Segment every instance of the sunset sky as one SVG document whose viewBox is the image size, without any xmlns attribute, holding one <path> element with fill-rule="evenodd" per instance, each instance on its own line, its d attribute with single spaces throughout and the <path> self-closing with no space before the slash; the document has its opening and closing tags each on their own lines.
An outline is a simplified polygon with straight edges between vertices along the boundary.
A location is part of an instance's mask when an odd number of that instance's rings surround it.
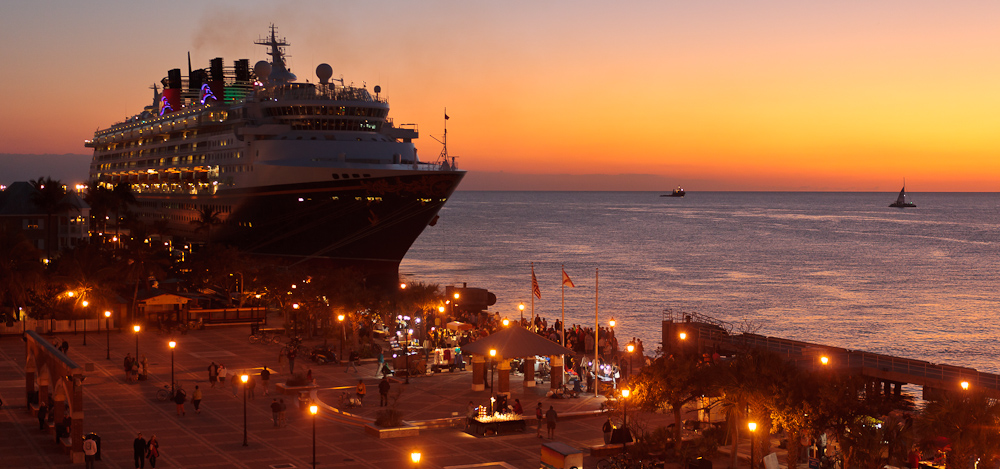
<svg viewBox="0 0 1000 469">
<path fill-rule="evenodd" d="M 174 67 L 186 71 L 189 50 L 194 68 L 207 67 L 211 58 L 262 60 L 266 49 L 252 44 L 274 22 L 290 44 L 288 63 L 301 80 L 315 81 L 314 67 L 326 61 L 349 83 L 381 86 L 396 123 L 417 123 L 422 134 L 417 146 L 425 161 L 438 154 L 445 106 L 448 111 L 449 150 L 471 174 L 537 175 L 579 175 L 579 190 L 604 189 L 593 175 L 631 175 L 654 191 L 682 184 L 689 190 L 790 190 L 897 191 L 905 176 L 910 192 L 1000 190 L 1000 1 L 642 1 L 622 2 L 334 1 L 39 1 L 5 0 L 0 8 L 3 72 L 0 76 L 0 154 L 88 154 L 82 143 L 98 129 L 138 112 L 153 99 L 150 87 Z"/>
</svg>

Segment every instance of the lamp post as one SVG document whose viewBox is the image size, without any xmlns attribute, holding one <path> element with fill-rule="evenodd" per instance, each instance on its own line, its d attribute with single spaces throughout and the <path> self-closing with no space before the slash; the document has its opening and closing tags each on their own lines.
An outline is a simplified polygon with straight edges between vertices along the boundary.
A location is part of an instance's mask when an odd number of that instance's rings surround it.
<svg viewBox="0 0 1000 469">
<path fill-rule="evenodd" d="M 490 366 L 490 378 L 491 400 L 491 416 L 495 413 L 494 403 L 495 399 L 494 377 L 493 379 L 494 371 L 493 364 L 497 351 L 494 349 L 490 349 L 489 353 L 490 357 L 489 368 Z"/>
<path fill-rule="evenodd" d="M 970 383 L 967 381 L 962 381 L 960 384 L 960 385 L 963 390 L 968 391 L 970 387 Z"/>
<path fill-rule="evenodd" d="M 107 352 L 106 359 L 110 360 L 110 327 L 109 323 L 111 315 L 111 311 L 104 311 L 104 315 L 106 319 L 107 343 Z"/>
<path fill-rule="evenodd" d="M 508 327 L 510 322 L 508 318 L 504 317 L 502 320 L 502 323 L 503 327 Z"/>
<path fill-rule="evenodd" d="M 630 343 L 626 345 L 626 349 L 629 355 L 629 359 L 628 363 L 629 365 L 629 369 L 627 375 L 628 378 L 630 378 L 632 372 L 633 364 L 632 358 L 635 347 L 634 343 Z"/>
<path fill-rule="evenodd" d="M 173 396 L 175 388 L 174 371 L 174 350 L 176 346 L 176 342 L 172 340 L 168 342 L 171 354 L 171 396 Z"/>
<path fill-rule="evenodd" d="M 525 308 L 525 306 L 523 302 L 518 304 L 518 308 L 520 316 L 520 322 L 523 327 L 524 324 L 523 319 L 523 312 Z"/>
<path fill-rule="evenodd" d="M 755 466 L 755 447 L 754 449 L 755 432 L 757 428 L 757 424 L 754 422 L 749 422 L 748 426 L 750 433 L 750 451 L 750 468 L 753 469 Z"/>
<path fill-rule="evenodd" d="M 345 319 L 345 315 L 340 313 L 337 317 L 339 323 L 342 330 L 342 339 L 340 342 L 340 357 L 343 361 L 344 347 L 344 342 L 346 342 L 346 330 L 344 321 Z"/>
<path fill-rule="evenodd" d="M 623 430 L 626 436 L 623 440 L 623 453 L 627 452 L 626 451 L 626 446 L 629 439 L 630 432 L 627 426 L 627 399 L 630 395 L 630 390 L 627 388 L 622 388 L 621 391 L 623 410 Z"/>
<path fill-rule="evenodd" d="M 316 417 L 318 410 L 318 406 L 314 404 L 309 406 L 309 411 L 313 417 L 312 422 L 312 465 L 314 469 L 317 465 L 316 456 Z"/>
<path fill-rule="evenodd" d="M 419 468 L 419 464 L 421 459 L 421 453 L 416 451 L 414 451 L 410 453 L 410 458 L 413 463 L 415 467 Z"/>
<path fill-rule="evenodd" d="M 244 393 L 243 406 L 244 428 L 244 432 L 243 445 L 244 447 L 248 446 L 247 433 L 247 415 L 246 411 L 247 393 L 247 384 L 249 377 L 248 375 L 244 373 L 240 377 L 243 384 Z"/>
<path fill-rule="evenodd" d="M 135 353 L 136 351 L 135 359 L 138 360 L 139 358 L 139 333 L 141 330 L 141 326 L 137 324 L 133 326 L 133 330 L 135 333 Z"/>
<path fill-rule="evenodd" d="M 87 312 L 86 308 L 89 306 L 89 302 L 87 300 L 83 300 L 81 303 L 84 308 L 84 312 L 83 333 L 83 345 L 86 346 L 87 344 L 87 327 L 86 329 L 87 323 Z"/>
</svg>

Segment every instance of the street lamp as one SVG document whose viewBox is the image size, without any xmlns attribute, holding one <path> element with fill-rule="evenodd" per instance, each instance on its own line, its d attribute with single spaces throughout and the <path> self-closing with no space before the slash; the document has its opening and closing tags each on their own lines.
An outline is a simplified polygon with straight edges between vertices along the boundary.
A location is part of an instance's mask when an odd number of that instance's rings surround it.
<svg viewBox="0 0 1000 469">
<path fill-rule="evenodd" d="M 622 388 L 621 391 L 623 410 L 623 423 L 622 427 L 624 432 L 626 436 L 623 440 L 623 453 L 627 452 L 626 451 L 627 440 L 631 439 L 627 437 L 630 433 L 627 424 L 627 399 L 630 395 L 630 390 L 627 388 Z"/>
<path fill-rule="evenodd" d="M 168 342 L 171 354 L 171 397 L 174 393 L 174 382 L 175 384 L 174 377 L 174 350 L 176 346 L 176 342 L 172 340 Z"/>
<path fill-rule="evenodd" d="M 421 453 L 416 451 L 414 451 L 410 453 L 410 458 L 413 463 L 415 467 L 419 467 L 419 465 L 421 458 Z"/>
<path fill-rule="evenodd" d="M 826 356 L 822 356 L 820 359 L 821 364 L 824 365 L 828 365 L 829 363 L 829 358 Z"/>
<path fill-rule="evenodd" d="M 629 354 L 629 368 L 628 372 L 626 376 L 629 377 L 631 376 L 633 365 L 632 358 L 635 347 L 634 343 L 631 343 L 627 344 L 626 349 Z"/>
<path fill-rule="evenodd" d="M 967 381 L 962 381 L 960 384 L 960 385 L 962 389 L 967 391 L 970 387 L 970 383 Z"/>
<path fill-rule="evenodd" d="M 343 314 L 338 314 L 337 318 L 342 330 L 342 339 L 340 345 L 340 357 L 343 361 L 344 347 L 344 342 L 346 342 L 346 330 L 344 321 L 346 316 Z"/>
<path fill-rule="evenodd" d="M 141 330 L 141 326 L 137 324 L 133 326 L 133 330 L 135 333 L 135 344 L 136 342 L 135 348 L 136 354 L 134 359 L 139 360 L 139 333 Z"/>
<path fill-rule="evenodd" d="M 508 327 L 510 323 L 509 319 L 505 317 L 505 318 L 502 319 L 502 324 L 504 327 Z"/>
<path fill-rule="evenodd" d="M 107 343 L 107 354 L 106 359 L 110 360 L 110 328 L 109 323 L 112 312 L 108 311 L 104 311 L 104 315 L 106 319 Z"/>
<path fill-rule="evenodd" d="M 685 332 L 680 332 L 679 335 L 680 340 L 686 340 L 687 338 L 687 333 Z"/>
<path fill-rule="evenodd" d="M 314 469 L 317 465 L 316 458 L 316 417 L 318 410 L 318 406 L 314 404 L 309 406 L 309 413 L 313 416 L 312 423 L 312 444 L 313 456 L 312 465 Z"/>
<path fill-rule="evenodd" d="M 750 468 L 753 469 L 755 466 L 755 450 L 754 446 L 755 432 L 757 428 L 757 424 L 754 422 L 749 422 L 748 427 L 751 434 L 750 441 L 751 448 L 750 455 Z"/>
<path fill-rule="evenodd" d="M 519 303 L 518 308 L 520 315 L 520 319 L 522 326 L 523 324 L 523 312 L 525 308 L 525 306 L 523 302 L 521 303 Z"/>
<path fill-rule="evenodd" d="M 612 329 L 613 328 L 616 326 L 616 321 L 613 316 L 609 321 L 609 325 Z"/>
<path fill-rule="evenodd" d="M 86 346 L 87 344 L 87 338 L 86 334 L 87 330 L 86 325 L 87 327 L 87 318 L 86 309 L 84 309 L 83 335 L 83 345 Z M 81 305 L 85 308 L 89 307 L 89 302 L 86 300 L 82 300 Z"/>
<path fill-rule="evenodd" d="M 496 356 L 497 351 L 494 349 L 489 349 L 490 360 L 489 364 L 490 368 L 490 378 L 491 400 L 491 415 L 495 413 L 494 405 L 495 399 L 494 379 L 493 376 L 494 373 L 493 362 Z"/>
<path fill-rule="evenodd" d="M 247 435 L 247 415 L 246 411 L 247 393 L 247 384 L 249 377 L 248 375 L 244 373 L 240 377 L 243 384 L 244 394 L 243 404 L 244 428 L 244 432 L 243 445 L 244 447 L 248 446 Z"/>
</svg>

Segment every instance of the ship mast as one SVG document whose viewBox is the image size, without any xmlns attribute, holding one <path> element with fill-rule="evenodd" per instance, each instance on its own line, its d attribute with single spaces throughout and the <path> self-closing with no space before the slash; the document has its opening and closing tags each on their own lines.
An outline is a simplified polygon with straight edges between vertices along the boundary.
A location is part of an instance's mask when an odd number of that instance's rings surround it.
<svg viewBox="0 0 1000 469">
<path fill-rule="evenodd" d="M 449 156 L 447 146 L 447 122 L 449 118 L 447 114 L 447 110 L 445 107 L 444 116 L 444 133 L 442 139 L 438 139 L 433 136 L 430 137 L 442 144 L 443 146 L 436 163 L 445 167 L 449 166 Z M 457 169 L 455 159 L 458 156 L 450 156 L 450 165 L 452 170 Z"/>
</svg>

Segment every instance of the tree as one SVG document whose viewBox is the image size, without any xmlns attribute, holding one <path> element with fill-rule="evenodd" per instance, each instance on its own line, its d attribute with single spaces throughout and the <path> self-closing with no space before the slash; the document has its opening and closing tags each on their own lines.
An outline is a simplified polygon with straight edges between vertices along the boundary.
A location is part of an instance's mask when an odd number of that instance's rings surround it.
<svg viewBox="0 0 1000 469">
<path fill-rule="evenodd" d="M 202 205 L 198 212 L 198 217 L 195 219 L 190 221 L 190 224 L 195 225 L 195 233 L 199 233 L 203 231 L 206 233 L 205 241 L 206 245 L 211 241 L 211 232 L 214 227 L 222 224 L 222 221 L 220 217 L 221 212 L 208 205 Z"/>
<path fill-rule="evenodd" d="M 755 436 L 770 434 L 772 427 L 771 411 L 775 406 L 775 396 L 783 381 L 782 377 L 790 364 L 782 357 L 770 351 L 752 349 L 747 352 L 739 354 L 735 359 L 729 362 L 722 379 L 721 388 L 724 394 L 722 404 L 727 416 L 733 436 L 732 445 L 732 467 L 736 467 L 736 460 L 739 430 L 743 419 L 747 418 L 757 424 L 757 429 L 751 436 L 751 443 L 754 447 L 753 452 L 761 456 L 768 453 L 770 446 L 770 439 Z M 759 467 L 758 461 L 752 461 L 751 469 Z"/>
<path fill-rule="evenodd" d="M 777 431 L 784 430 L 787 435 L 787 467 L 796 467 L 803 449 L 802 438 L 815 428 L 818 416 L 819 400 L 818 392 L 821 386 L 816 375 L 811 372 L 795 366 L 787 366 L 782 369 L 780 384 L 776 387 L 771 412 L 771 421 L 773 428 Z"/>
<path fill-rule="evenodd" d="M 84 311 L 79 307 L 84 300 L 94 305 L 92 309 L 109 306 L 113 301 L 116 295 L 115 288 L 119 285 L 120 273 L 110 257 L 96 245 L 88 243 L 83 243 L 62 255 L 53 265 L 55 271 L 54 284 L 61 286 L 61 291 L 58 297 L 63 298 L 66 292 L 74 292 L 69 298 L 73 305 L 70 310 L 70 316 L 74 317 Z"/>
<path fill-rule="evenodd" d="M 1000 420 L 1000 401 L 977 391 L 965 391 L 958 393 L 948 393 L 942 400 L 928 402 L 916 423 L 919 433 L 935 438 L 946 438 L 952 449 L 946 461 L 948 469 L 971 469 L 979 459 L 987 467 L 995 467 L 991 460 L 1000 452 L 1000 433 L 996 430 Z"/>
<path fill-rule="evenodd" d="M 41 286 L 44 282 L 43 274 L 44 266 L 39 260 L 40 253 L 32 244 L 22 232 L 10 229 L 5 224 L 0 224 L 0 306 L 10 306 L 15 314 L 22 307 L 27 306 L 33 291 Z"/>
<path fill-rule="evenodd" d="M 640 406 L 649 409 L 663 409 L 672 412 L 675 424 L 673 437 L 675 454 L 681 457 L 681 430 L 683 426 L 682 413 L 684 406 L 696 401 L 708 392 L 715 366 L 700 361 L 697 355 L 681 355 L 679 356 L 659 357 L 651 365 L 644 368 L 634 380 L 633 389 L 635 402 Z"/>
<path fill-rule="evenodd" d="M 145 289 L 149 289 L 149 279 L 163 276 L 171 264 L 170 259 L 162 245 L 155 245 L 145 242 L 145 238 L 139 237 L 133 237 L 130 241 L 124 244 L 120 254 L 121 270 L 124 281 L 133 286 L 133 292 L 130 308 L 130 317 L 134 318 L 139 288 L 141 284 Z"/>
<path fill-rule="evenodd" d="M 91 217 L 94 222 L 92 226 L 94 230 L 101 232 L 107 232 L 107 220 L 110 213 L 116 206 L 116 200 L 112 190 L 107 188 L 92 181 L 89 185 L 89 189 L 83 198 L 91 208 Z"/>
<path fill-rule="evenodd" d="M 52 247 L 53 242 L 52 237 L 54 230 L 52 219 L 55 214 L 65 212 L 75 207 L 66 200 L 65 201 L 66 192 L 61 182 L 48 177 L 40 178 L 29 181 L 37 191 L 31 195 L 31 200 L 46 216 L 46 232 L 45 247 L 46 257 L 51 259 Z"/>
<path fill-rule="evenodd" d="M 113 206 L 116 217 L 115 221 L 116 235 L 120 240 L 120 227 L 123 213 L 127 213 L 129 206 L 138 203 L 132 191 L 131 185 L 125 182 L 120 182 L 114 186 L 112 190 Z"/>
</svg>

